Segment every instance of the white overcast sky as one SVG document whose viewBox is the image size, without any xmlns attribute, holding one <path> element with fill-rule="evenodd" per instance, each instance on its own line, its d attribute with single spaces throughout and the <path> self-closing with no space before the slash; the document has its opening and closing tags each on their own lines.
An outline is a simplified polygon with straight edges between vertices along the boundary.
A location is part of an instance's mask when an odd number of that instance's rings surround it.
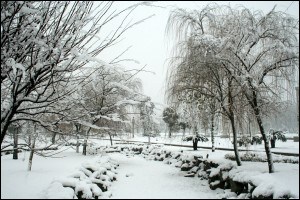
<svg viewBox="0 0 300 200">
<path fill-rule="evenodd" d="M 152 101 L 163 104 L 164 102 L 164 88 L 168 59 L 171 55 L 172 42 L 165 34 L 165 29 L 170 11 L 176 7 L 190 9 L 200 9 L 212 1 L 164 1 L 160 2 L 156 2 L 153 4 L 162 7 L 140 7 L 133 12 L 130 19 L 135 20 L 142 19 L 155 13 L 155 16 L 129 30 L 124 36 L 124 40 L 109 51 L 105 52 L 104 56 L 113 57 L 127 48 L 127 47 L 132 46 L 123 57 L 139 61 L 139 65 L 132 62 L 121 63 L 126 69 L 141 68 L 145 65 L 147 65 L 145 69 L 154 73 L 141 72 L 137 76 L 142 79 L 145 94 L 151 97 Z M 252 10 L 262 10 L 265 14 L 272 9 L 276 4 L 276 10 L 286 12 L 299 20 L 299 1 L 215 1 L 215 3 L 234 6 L 238 5 L 242 5 Z M 134 4 L 138 2 L 125 2 L 115 2 L 115 7 L 121 7 Z"/>
</svg>

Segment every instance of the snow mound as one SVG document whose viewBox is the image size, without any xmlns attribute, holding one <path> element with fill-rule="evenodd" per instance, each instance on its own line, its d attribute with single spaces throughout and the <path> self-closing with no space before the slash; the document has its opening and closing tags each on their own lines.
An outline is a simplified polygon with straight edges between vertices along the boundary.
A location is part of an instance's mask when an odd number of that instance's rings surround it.
<svg viewBox="0 0 300 200">
<path fill-rule="evenodd" d="M 78 170 L 67 177 L 57 179 L 53 181 L 47 189 L 45 197 L 49 199 L 71 199 L 76 198 L 80 199 L 82 198 L 86 199 L 97 198 L 102 197 L 104 192 L 106 192 L 111 185 L 111 182 L 115 181 L 117 172 L 115 170 L 118 165 L 117 163 L 106 156 L 107 157 L 99 157 L 89 162 L 82 163 L 81 167 Z"/>
</svg>

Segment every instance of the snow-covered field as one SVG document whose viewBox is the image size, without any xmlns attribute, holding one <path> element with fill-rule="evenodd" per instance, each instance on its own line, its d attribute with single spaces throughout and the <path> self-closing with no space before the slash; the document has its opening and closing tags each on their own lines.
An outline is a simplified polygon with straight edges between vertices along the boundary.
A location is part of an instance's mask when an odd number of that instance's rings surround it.
<svg viewBox="0 0 300 200">
<path fill-rule="evenodd" d="M 207 180 L 201 180 L 197 177 L 193 178 L 183 177 L 184 173 L 173 166 L 167 165 L 162 162 L 147 160 L 138 155 L 129 157 L 119 153 L 106 154 L 118 162 L 120 165 L 117 169 L 117 181 L 113 182 L 109 192 L 113 195 L 109 198 L 121 199 L 144 198 L 167 198 L 188 199 L 195 198 L 208 199 L 225 197 L 223 194 L 231 192 L 218 189 L 214 190 L 210 190 Z M 29 152 L 23 152 L 19 154 L 19 160 L 12 160 L 12 155 L 6 155 L 1 157 L 1 198 L 45 198 L 51 182 L 57 179 L 63 178 L 73 173 L 85 162 L 94 159 L 95 155 L 84 156 L 80 153 L 75 153 L 74 149 L 67 147 L 63 147 L 67 150 L 55 155 L 60 158 L 46 158 L 34 155 L 32 171 L 28 173 L 27 169 Z M 247 174 L 260 172 L 259 176 L 254 178 L 257 181 L 263 181 L 262 192 L 266 192 L 270 189 L 279 192 L 287 191 L 299 198 L 299 164 L 274 163 L 275 169 L 275 173 L 269 175 L 268 170 L 267 163 L 251 162 L 243 162 L 243 166 L 238 168 L 239 178 L 243 178 Z M 184 153 L 205 156 L 209 153 L 209 158 L 213 160 L 225 160 L 224 155 L 229 151 L 222 151 L 218 150 L 213 153 L 208 149 L 199 149 L 194 152 L 191 148 L 181 147 L 164 146 L 165 150 L 178 151 L 182 150 Z M 288 152 L 299 152 L 299 143 L 288 140 L 289 141 L 285 143 L 277 141 L 278 149 L 285 150 Z M 173 142 L 169 139 L 151 138 L 151 141 L 160 142 Z M 92 140 L 103 145 L 111 145 L 108 140 L 104 141 Z M 147 141 L 147 138 L 139 137 L 135 137 L 134 140 Z M 220 142 L 220 145 L 226 146 L 226 142 Z M 177 139 L 172 139 L 175 144 Z M 200 143 L 197 145 L 201 146 L 205 144 Z M 219 143 L 217 138 L 216 143 Z M 187 144 L 191 145 L 188 141 Z"/>
</svg>

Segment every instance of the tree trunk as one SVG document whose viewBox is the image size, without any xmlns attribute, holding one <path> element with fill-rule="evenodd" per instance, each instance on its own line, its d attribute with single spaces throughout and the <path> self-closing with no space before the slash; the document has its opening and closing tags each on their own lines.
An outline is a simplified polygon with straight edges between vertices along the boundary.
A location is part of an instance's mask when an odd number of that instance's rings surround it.
<svg viewBox="0 0 300 200">
<path fill-rule="evenodd" d="M 86 155 L 87 145 L 87 141 L 89 134 L 89 133 L 91 129 L 90 127 L 87 131 L 86 136 L 85 140 L 84 138 L 83 151 L 83 155 Z"/>
<path fill-rule="evenodd" d="M 275 148 L 275 139 L 272 139 L 270 140 L 271 144 L 271 148 Z"/>
<path fill-rule="evenodd" d="M 55 144 L 55 140 L 57 133 L 53 133 L 52 138 L 52 144 Z"/>
<path fill-rule="evenodd" d="M 132 124 L 132 138 L 134 138 L 134 128 L 135 122 L 133 117 Z"/>
<path fill-rule="evenodd" d="M 28 169 L 28 171 L 31 171 L 33 159 L 35 144 L 37 136 L 36 133 L 36 125 L 34 125 L 34 134 L 33 141 L 31 147 L 29 158 Z"/>
<path fill-rule="evenodd" d="M 79 137 L 80 136 L 76 135 L 77 140 L 76 145 L 76 153 L 79 153 L 79 144 L 80 146 L 79 141 Z"/>
<path fill-rule="evenodd" d="M 233 110 L 233 99 L 231 91 L 231 83 L 232 79 L 231 79 L 228 84 L 228 89 L 229 87 L 228 94 L 228 115 L 230 116 L 228 116 L 231 123 L 233 138 L 233 143 L 235 156 L 237 165 L 239 166 L 243 165 L 242 164 L 239 154 L 237 144 L 237 132 L 235 126 L 235 118 Z M 222 108 L 225 110 L 227 110 L 224 107 Z"/>
<path fill-rule="evenodd" d="M 266 136 L 263 125 L 262 124 L 262 120 L 261 118 L 259 109 L 257 107 L 253 110 L 255 111 L 255 115 L 259 128 L 260 131 L 264 142 L 264 145 L 267 157 L 269 173 L 274 173 L 274 168 L 272 156 L 270 148 L 269 143 Z"/>
<path fill-rule="evenodd" d="M 79 140 L 79 133 L 81 126 L 80 124 L 75 124 L 76 132 L 76 141 L 77 139 L 76 144 L 76 153 L 79 153 L 79 145 L 80 147 Z"/>
<path fill-rule="evenodd" d="M 86 155 L 87 141 L 87 139 L 84 139 L 83 148 L 83 155 Z"/>
<path fill-rule="evenodd" d="M 30 148 L 31 144 L 32 138 L 32 133 L 30 131 L 28 138 L 28 145 Z"/>
<path fill-rule="evenodd" d="M 196 150 L 197 150 L 197 146 L 198 140 L 196 138 L 192 140 L 193 144 L 193 149 Z"/>
<path fill-rule="evenodd" d="M 211 113 L 211 134 L 212 148 L 212 152 L 216 151 L 215 150 L 214 141 L 214 113 Z"/>
<path fill-rule="evenodd" d="M 150 134 L 148 134 L 148 143 L 150 146 Z"/>
<path fill-rule="evenodd" d="M 113 146 L 112 138 L 111 133 L 108 133 L 110 140 L 111 146 Z"/>
<path fill-rule="evenodd" d="M 230 119 L 232 129 L 233 137 L 233 143 L 235 156 L 237 165 L 240 166 L 242 165 L 238 150 L 237 143 L 237 135 L 236 131 L 235 126 L 234 116 L 231 116 Z"/>
<path fill-rule="evenodd" d="M 18 135 L 19 129 L 17 126 L 14 130 L 13 136 L 14 142 L 13 155 L 13 159 L 18 159 Z"/>
<path fill-rule="evenodd" d="M 19 105 L 20 104 L 16 104 L 16 106 L 11 109 L 7 115 L 7 118 L 2 120 L 2 116 L 1 119 L 1 146 L 2 144 L 2 143 L 6 134 L 7 134 L 8 127 L 10 126 L 11 122 L 12 119 L 15 114 L 17 109 L 18 109 Z M 14 106 L 14 103 L 16 103 L 16 102 L 12 102 Z"/>
</svg>

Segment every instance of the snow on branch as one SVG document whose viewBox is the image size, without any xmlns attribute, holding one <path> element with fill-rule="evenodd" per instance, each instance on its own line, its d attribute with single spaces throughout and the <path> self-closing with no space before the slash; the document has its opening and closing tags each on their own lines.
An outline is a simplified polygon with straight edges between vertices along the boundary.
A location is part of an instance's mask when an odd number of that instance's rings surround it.
<svg viewBox="0 0 300 200">
<path fill-rule="evenodd" d="M 100 127 L 98 126 L 85 121 L 80 120 L 76 120 L 76 122 L 85 126 L 99 130 L 108 130 L 111 128 L 105 127 Z"/>
</svg>

